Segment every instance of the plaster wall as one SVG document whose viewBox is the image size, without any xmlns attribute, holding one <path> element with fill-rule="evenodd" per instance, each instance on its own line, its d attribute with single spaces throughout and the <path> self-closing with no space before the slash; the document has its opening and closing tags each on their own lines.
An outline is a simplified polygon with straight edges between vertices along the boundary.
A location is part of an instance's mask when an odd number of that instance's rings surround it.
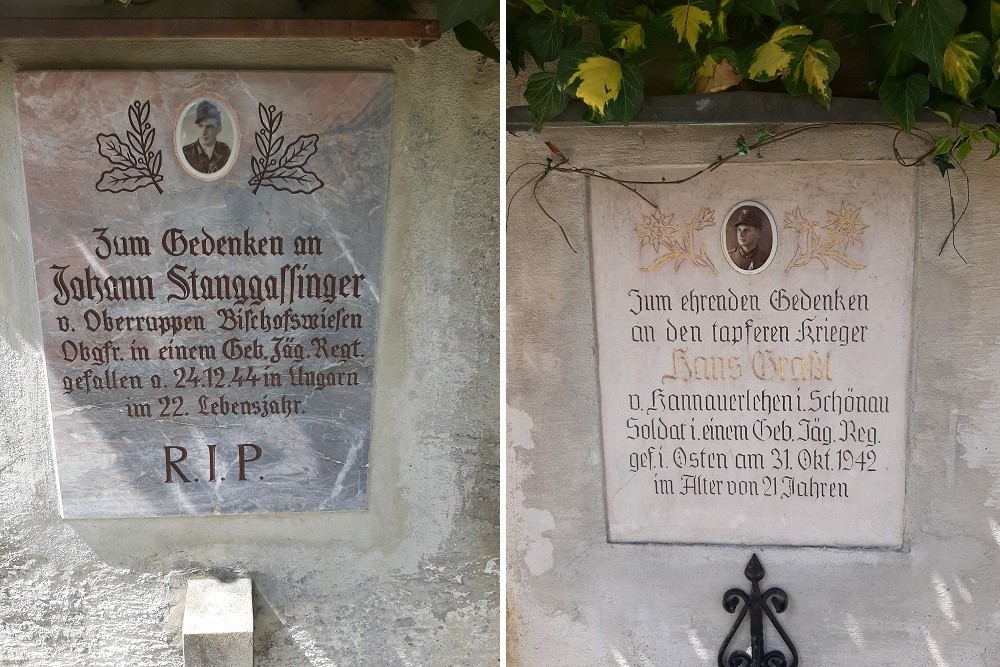
<svg viewBox="0 0 1000 667">
<path fill-rule="evenodd" d="M 608 544 L 606 532 L 586 183 L 582 176 L 551 173 L 538 190 L 539 199 L 564 228 L 577 253 L 570 250 L 555 223 L 545 217 L 526 188 L 511 201 L 507 241 L 508 664 L 521 666 L 606 665 L 629 667 L 713 665 L 733 619 L 722 607 L 722 594 L 732 586 L 749 587 L 742 573 L 752 551 L 759 554 L 767 572 L 763 586 L 782 586 L 792 599 L 781 620 L 799 649 L 801 664 L 813 667 L 887 666 L 969 667 L 995 664 L 1000 652 L 1000 466 L 997 370 L 1000 366 L 1000 289 L 995 269 L 1000 220 L 1000 172 L 978 152 L 967 161 L 972 202 L 958 230 L 957 246 L 966 261 L 950 245 L 938 254 L 951 225 L 948 185 L 934 166 L 918 168 L 917 248 L 899 247 L 901 253 L 915 252 L 914 312 L 904 542 L 903 550 Z M 704 165 L 734 149 L 736 135 L 757 136 L 754 126 L 689 126 L 557 128 L 508 136 L 508 170 L 551 156 L 543 141 L 554 143 L 574 165 L 601 168 L 674 164 Z M 789 139 L 743 159 L 744 163 L 820 161 L 833 171 L 846 161 L 893 163 L 892 131 L 881 127 L 835 126 Z M 509 184 L 511 193 L 540 169 L 522 168 Z M 953 178 L 959 210 L 964 202 L 965 179 Z"/>
<path fill-rule="evenodd" d="M 498 67 L 459 47 L 451 36 L 421 49 L 398 41 L 296 40 L 0 41 L 0 494 L 0 665 L 43 667 L 153 667 L 181 665 L 181 625 L 186 581 L 192 576 L 253 577 L 256 618 L 256 664 L 260 667 L 326 667 L 350 665 L 487 665 L 499 662 L 499 462 Z M 72 69 L 296 69 L 392 71 L 396 74 L 389 190 L 371 444 L 368 512 L 113 520 L 63 521 L 58 512 L 26 203 L 12 79 L 16 69 Z"/>
</svg>

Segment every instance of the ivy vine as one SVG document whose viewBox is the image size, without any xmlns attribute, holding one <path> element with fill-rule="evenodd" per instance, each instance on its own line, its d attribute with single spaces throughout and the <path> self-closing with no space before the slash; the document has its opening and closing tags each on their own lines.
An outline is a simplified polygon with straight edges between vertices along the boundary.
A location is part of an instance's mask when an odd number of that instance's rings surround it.
<svg viewBox="0 0 1000 667">
<path fill-rule="evenodd" d="M 639 188 L 653 188 L 684 183 L 716 170 L 723 165 L 753 153 L 760 157 L 762 149 L 776 143 L 786 141 L 805 133 L 831 127 L 832 123 L 817 123 L 788 128 L 774 133 L 765 128 L 757 128 L 755 137 L 750 139 L 741 134 L 737 137 L 734 150 L 726 155 L 720 155 L 710 163 L 692 169 L 687 175 L 674 179 L 636 180 L 617 177 L 594 168 L 575 165 L 552 141 L 544 141 L 551 154 L 544 162 L 526 162 L 511 170 L 506 181 L 509 192 L 507 210 L 508 219 L 515 199 L 524 191 L 528 191 L 538 208 L 546 218 L 557 226 L 565 243 L 573 252 L 577 252 L 563 226 L 544 206 L 538 196 L 538 189 L 551 173 L 577 174 L 616 183 L 632 193 L 655 211 L 662 214 L 657 204 L 641 192 Z M 849 125 L 875 127 L 893 131 L 892 147 L 894 158 L 900 166 L 911 167 L 923 164 L 926 159 L 931 157 L 947 182 L 951 211 L 951 226 L 939 249 L 940 256 L 949 244 L 961 259 L 966 260 L 956 245 L 956 231 L 970 205 L 970 182 L 967 171 L 961 166 L 945 166 L 946 158 L 938 152 L 943 142 L 924 130 L 915 127 L 908 133 L 893 125 L 878 123 L 850 123 Z M 913 145 L 922 150 L 915 156 L 904 155 L 899 143 L 903 137 L 908 137 Z M 955 168 L 965 181 L 957 200 L 950 170 Z M 982 130 L 969 126 L 960 129 L 960 135 L 966 137 Z M 518 184 L 522 170 L 528 170 L 528 178 Z M 970 139 L 962 139 L 966 144 Z"/>
<path fill-rule="evenodd" d="M 954 0 L 687 0 L 507 0 L 507 60 L 516 75 L 532 61 L 537 70 L 527 78 L 524 96 L 538 127 L 563 112 L 571 98 L 584 102 L 587 122 L 630 122 L 641 108 L 648 88 L 659 94 L 717 92 L 736 89 L 771 91 L 783 89 L 792 95 L 807 95 L 829 110 L 834 95 L 878 98 L 892 120 L 911 133 L 920 108 L 930 109 L 956 129 L 936 144 L 929 157 L 944 171 L 964 162 L 977 142 L 992 144 L 991 158 L 1000 153 L 1000 127 L 994 124 L 973 126 L 962 123 L 963 110 L 985 111 L 1000 108 L 1000 1 Z"/>
</svg>

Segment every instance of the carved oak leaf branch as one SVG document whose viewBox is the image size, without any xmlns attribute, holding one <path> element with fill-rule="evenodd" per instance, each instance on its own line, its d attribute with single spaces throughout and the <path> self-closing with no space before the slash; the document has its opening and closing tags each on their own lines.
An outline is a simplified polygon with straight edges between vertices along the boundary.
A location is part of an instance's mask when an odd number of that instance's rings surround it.
<svg viewBox="0 0 1000 667">
<path fill-rule="evenodd" d="M 152 151 L 155 138 L 155 130 L 149 122 L 150 110 L 150 101 L 144 103 L 135 100 L 129 107 L 128 112 L 131 129 L 126 134 L 127 144 L 116 134 L 97 134 L 98 153 L 111 163 L 112 169 L 104 171 L 95 186 L 98 191 L 109 192 L 133 192 L 141 188 L 153 185 L 159 193 L 164 194 L 159 184 L 163 179 L 160 170 L 162 163 L 162 150 Z"/>
<path fill-rule="evenodd" d="M 284 152 L 280 152 L 286 137 L 276 135 L 283 118 L 283 112 L 278 111 L 274 105 L 266 106 L 261 103 L 257 111 L 263 128 L 255 133 L 256 144 L 260 157 L 253 156 L 251 163 L 254 176 L 247 183 L 252 186 L 255 195 L 261 186 L 297 194 L 309 194 L 323 187 L 324 183 L 315 173 L 305 169 L 306 162 L 317 152 L 319 136 L 315 134 L 302 135 L 285 147 Z"/>
<path fill-rule="evenodd" d="M 636 229 L 640 237 L 640 248 L 651 244 L 658 253 L 660 245 L 666 248 L 666 252 L 659 254 L 648 266 L 640 267 L 640 271 L 649 272 L 654 271 L 669 263 L 674 261 L 674 270 L 679 271 L 684 262 L 689 260 L 694 266 L 710 269 L 715 274 L 719 273 L 708 255 L 706 244 L 697 245 L 697 233 L 706 228 L 715 225 L 713 209 L 702 207 L 692 219 L 681 222 L 680 226 L 682 231 L 680 239 L 674 238 L 678 229 L 671 224 L 674 214 L 670 213 L 668 218 L 657 212 L 649 216 L 644 216 L 644 220 Z M 649 229 L 656 229 L 658 233 L 654 242 L 649 236 Z"/>
</svg>

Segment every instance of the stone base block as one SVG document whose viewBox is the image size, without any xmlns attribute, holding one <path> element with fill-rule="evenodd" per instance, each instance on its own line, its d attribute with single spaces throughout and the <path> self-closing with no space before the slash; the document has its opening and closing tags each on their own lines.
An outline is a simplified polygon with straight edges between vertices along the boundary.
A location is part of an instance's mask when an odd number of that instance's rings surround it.
<svg viewBox="0 0 1000 667">
<path fill-rule="evenodd" d="M 202 579 L 192 579 L 188 583 L 183 624 L 184 667 L 253 667 L 253 615 L 251 578 L 244 578 L 226 582 L 206 578 Z"/>
</svg>

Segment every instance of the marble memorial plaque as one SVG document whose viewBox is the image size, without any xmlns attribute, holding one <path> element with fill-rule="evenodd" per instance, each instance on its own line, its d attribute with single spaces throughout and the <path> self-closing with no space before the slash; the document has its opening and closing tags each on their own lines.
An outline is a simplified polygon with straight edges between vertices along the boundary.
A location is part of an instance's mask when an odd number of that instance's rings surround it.
<svg viewBox="0 0 1000 667">
<path fill-rule="evenodd" d="M 902 542 L 916 188 L 914 172 L 892 165 L 800 163 L 726 166 L 684 184 L 639 188 L 660 210 L 611 181 L 591 179 L 591 212 L 595 304 L 609 540 L 625 542 L 713 543 L 900 547 Z M 688 168 L 636 169 L 615 175 L 636 180 L 676 179 L 691 172 Z"/>
<path fill-rule="evenodd" d="M 388 171 L 392 76 L 384 73 L 226 72 L 61 72 L 17 74 L 17 100 L 61 508 L 66 518 L 356 510 L 366 509 L 373 371 Z"/>
</svg>

